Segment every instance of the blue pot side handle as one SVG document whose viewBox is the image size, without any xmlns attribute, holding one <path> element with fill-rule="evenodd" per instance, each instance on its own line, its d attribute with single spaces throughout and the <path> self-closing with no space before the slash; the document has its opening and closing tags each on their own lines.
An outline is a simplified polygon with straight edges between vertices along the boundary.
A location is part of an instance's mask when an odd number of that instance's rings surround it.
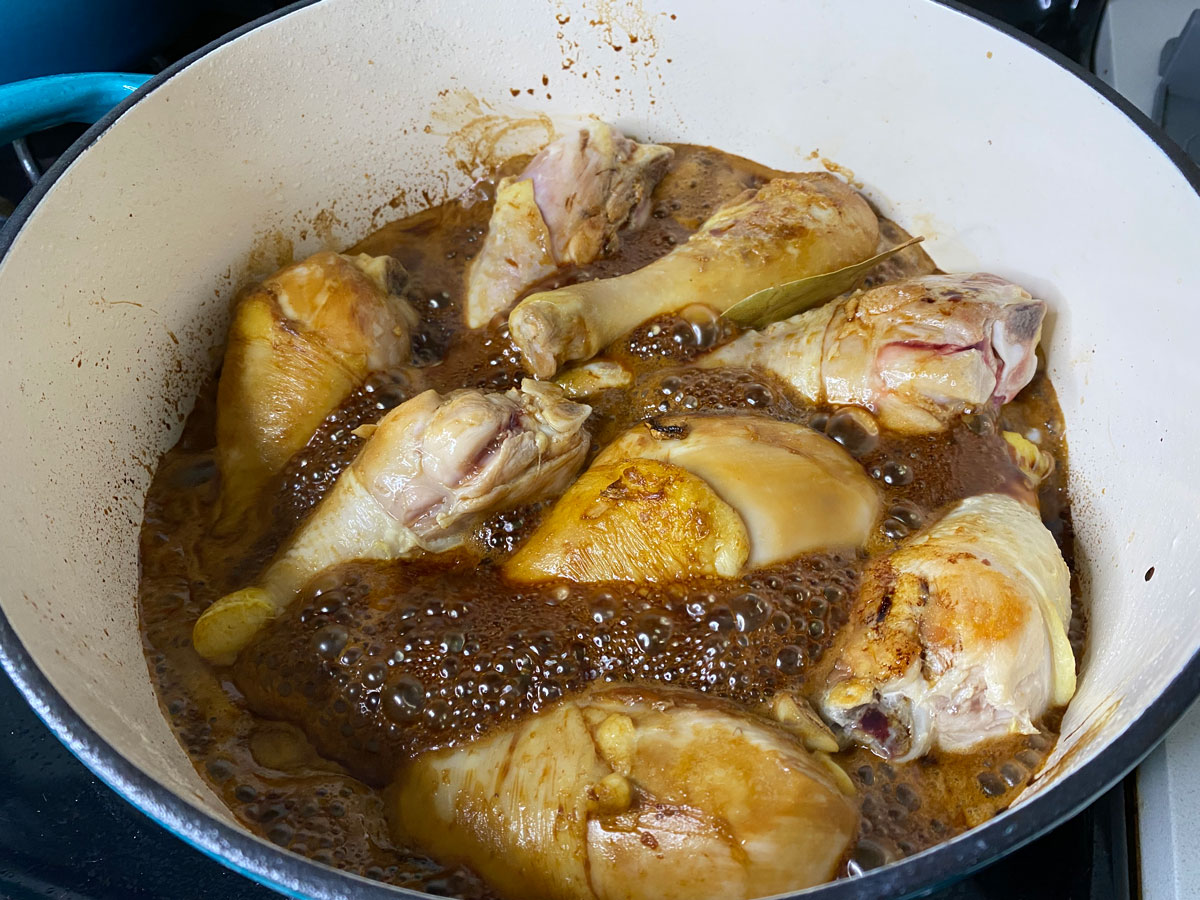
<svg viewBox="0 0 1200 900">
<path fill-rule="evenodd" d="M 146 75 L 123 73 L 82 73 L 42 77 L 0 85 L 0 144 L 8 143 L 34 132 L 69 122 L 94 123 L 150 78 Z"/>
</svg>

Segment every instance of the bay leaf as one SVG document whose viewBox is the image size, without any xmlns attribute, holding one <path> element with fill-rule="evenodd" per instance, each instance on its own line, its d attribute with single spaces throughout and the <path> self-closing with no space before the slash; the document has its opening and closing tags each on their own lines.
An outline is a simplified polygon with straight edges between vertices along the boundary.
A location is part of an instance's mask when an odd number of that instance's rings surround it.
<svg viewBox="0 0 1200 900">
<path fill-rule="evenodd" d="M 917 236 L 859 263 L 836 270 L 766 288 L 748 296 L 727 309 L 721 316 L 744 328 L 759 329 L 820 305 L 856 287 L 870 269 L 899 252 L 924 240 L 924 236 Z"/>
</svg>

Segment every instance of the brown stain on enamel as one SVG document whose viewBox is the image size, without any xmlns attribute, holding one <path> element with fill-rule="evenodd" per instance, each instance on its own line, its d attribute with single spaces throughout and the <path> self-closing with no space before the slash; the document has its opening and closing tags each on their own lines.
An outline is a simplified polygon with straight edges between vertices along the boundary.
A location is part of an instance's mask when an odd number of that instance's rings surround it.
<svg viewBox="0 0 1200 900">
<path fill-rule="evenodd" d="M 312 218 L 312 228 L 315 234 L 326 248 L 332 249 L 339 245 L 337 234 L 338 229 L 344 227 L 344 223 L 334 212 L 332 207 L 322 209 Z"/>
<path fill-rule="evenodd" d="M 463 88 L 447 92 L 437 100 L 431 112 L 430 133 L 444 135 L 446 139 L 446 152 L 456 168 L 474 181 L 496 170 L 507 160 L 517 154 L 530 152 L 551 142 L 557 135 L 553 121 L 544 113 L 517 109 L 501 110 Z M 514 97 L 520 94 L 521 88 L 509 88 Z M 428 198 L 428 205 L 437 202 L 443 198 Z"/>
<path fill-rule="evenodd" d="M 231 289 L 227 298 L 231 305 L 239 292 L 245 287 L 261 280 L 268 275 L 293 262 L 295 249 L 294 241 L 279 229 L 272 229 L 262 233 L 255 239 L 242 263 L 238 266 L 236 276 L 228 277 Z"/>
<path fill-rule="evenodd" d="M 1060 737 L 1060 745 L 1069 747 L 1062 754 L 1051 758 L 1047 764 L 1035 775 L 1034 784 L 1040 786 L 1044 782 L 1055 782 L 1066 776 L 1071 769 L 1075 767 L 1076 759 L 1089 752 L 1092 746 L 1101 735 L 1121 705 L 1123 699 L 1119 696 L 1112 695 L 1101 704 L 1076 727 Z"/>
<path fill-rule="evenodd" d="M 830 159 L 825 157 L 820 157 L 820 161 L 825 170 L 833 174 L 840 176 L 849 184 L 856 189 L 861 190 L 863 187 L 863 183 L 855 179 L 855 174 L 853 170 Z"/>
<path fill-rule="evenodd" d="M 592 0 L 567 7 L 563 0 L 558 0 L 552 22 L 559 47 L 561 71 L 589 80 L 590 93 L 604 95 L 627 106 L 647 102 L 652 108 L 658 104 L 654 89 L 665 84 L 663 65 L 672 63 L 673 59 L 661 57 L 660 32 L 678 17 L 668 12 L 648 12 L 639 0 Z"/>
</svg>

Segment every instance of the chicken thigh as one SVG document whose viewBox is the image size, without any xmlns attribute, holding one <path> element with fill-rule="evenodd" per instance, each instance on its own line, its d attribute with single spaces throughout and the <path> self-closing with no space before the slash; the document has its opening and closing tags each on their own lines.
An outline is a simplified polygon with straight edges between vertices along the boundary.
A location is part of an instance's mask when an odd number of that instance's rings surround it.
<svg viewBox="0 0 1200 900">
<path fill-rule="evenodd" d="M 532 582 L 559 577 L 581 582 L 622 580 L 627 581 L 662 582 L 703 575 L 734 576 L 743 568 L 750 552 L 746 524 L 735 509 L 723 501 L 708 483 L 680 466 L 655 460 L 634 458 L 594 464 L 571 486 L 524 545 L 504 566 L 504 574 L 513 581 Z"/>
<path fill-rule="evenodd" d="M 526 379 L 520 388 L 503 394 L 466 390 L 443 396 L 429 390 L 400 405 L 382 419 L 355 460 L 255 584 L 221 598 L 198 618 L 192 640 L 202 657 L 229 663 L 265 623 L 287 607 L 301 586 L 321 570 L 350 559 L 393 559 L 452 549 L 486 514 L 552 496 L 561 491 L 582 464 L 590 439 L 582 428 L 591 408 L 566 400 L 558 387 Z"/>
<path fill-rule="evenodd" d="M 723 206 L 684 244 L 641 269 L 618 277 L 580 283 L 525 297 L 510 314 L 509 323 L 513 341 L 521 353 L 526 369 L 539 378 L 550 378 L 564 362 L 590 358 L 621 335 L 650 318 L 701 302 L 720 312 L 762 288 L 858 263 L 872 255 L 879 239 L 879 222 L 863 198 L 840 180 L 824 173 L 776 178 Z"/>
<path fill-rule="evenodd" d="M 873 411 L 884 426 L 903 433 L 937 432 L 965 408 L 1010 401 L 1034 376 L 1045 305 L 1017 286 L 990 274 L 924 276 L 875 287 L 744 335 L 697 361 L 701 367 L 732 366 L 764 368 L 784 380 L 807 400 L 837 405 L 857 405 Z"/>
<path fill-rule="evenodd" d="M 409 362 L 411 329 L 416 326 L 416 313 L 398 294 L 408 276 L 391 257 L 349 256 L 324 252 L 281 270 L 241 297 L 235 310 L 219 383 L 217 405 L 217 460 L 221 475 L 221 528 L 235 525 L 264 485 L 306 443 L 323 419 L 371 372 Z"/>
<path fill-rule="evenodd" d="M 907 762 L 933 749 L 962 753 L 990 738 L 1016 733 L 1034 733 L 1036 719 L 1052 707 L 1067 704 L 1075 690 L 1075 662 L 1067 634 L 1071 613 L 1068 569 L 1054 540 L 1034 508 L 1006 495 L 986 494 L 959 501 L 938 522 L 868 568 L 846 626 L 829 652 L 834 662 L 821 703 L 825 717 L 843 727 L 851 737 L 882 756 Z"/>
<path fill-rule="evenodd" d="M 746 567 L 764 567 L 815 550 L 863 545 L 880 512 L 879 489 L 839 444 L 805 426 L 754 415 L 666 417 L 634 427 L 604 449 L 587 472 L 563 496 L 534 533 L 504 567 L 505 576 L 521 582 L 558 577 L 580 580 L 666 581 L 701 574 L 731 577 Z"/>
<path fill-rule="evenodd" d="M 565 701 L 504 731 L 491 733 L 467 746 L 426 754 L 402 769 L 386 796 L 390 820 L 399 840 L 416 843 L 442 862 L 469 864 L 504 898 L 555 900 L 688 900 L 752 898 L 805 888 L 831 879 L 857 827 L 857 807 L 837 786 L 829 770 L 792 735 L 765 720 L 704 697 L 661 688 L 607 689 Z"/>
<path fill-rule="evenodd" d="M 674 152 L 666 146 L 635 143 L 607 124 L 597 121 L 548 145 L 533 158 L 519 177 L 500 180 L 485 242 L 469 269 L 466 308 L 469 328 L 479 328 L 510 307 L 524 290 L 564 265 L 584 265 L 616 248 L 620 228 L 641 228 L 649 215 L 649 197 L 670 163 Z"/>
</svg>

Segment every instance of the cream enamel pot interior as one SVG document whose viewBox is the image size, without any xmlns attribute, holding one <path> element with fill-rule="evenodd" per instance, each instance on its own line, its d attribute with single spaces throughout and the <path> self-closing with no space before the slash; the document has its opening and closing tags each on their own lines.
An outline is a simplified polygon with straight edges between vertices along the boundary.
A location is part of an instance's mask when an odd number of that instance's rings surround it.
<svg viewBox="0 0 1200 900">
<path fill-rule="evenodd" d="M 160 823 L 234 868 L 300 897 L 403 895 L 298 858 L 242 830 L 195 772 L 171 732 L 152 691 L 136 625 L 137 546 L 144 494 L 159 456 L 176 440 L 197 388 L 214 371 L 235 287 L 283 258 L 352 242 L 376 226 L 468 187 L 480 157 L 530 149 L 575 114 L 593 113 L 644 139 L 703 142 L 785 169 L 815 168 L 825 156 L 852 171 L 871 200 L 916 233 L 946 270 L 989 270 L 1021 283 L 1053 307 L 1043 346 L 1067 421 L 1081 584 L 1090 604 L 1090 641 L 1062 740 L 1045 773 L 1010 811 L 947 844 L 854 880 L 814 889 L 813 896 L 899 896 L 958 876 L 1029 839 L 1080 807 L 1135 765 L 1200 691 L 1200 478 L 1195 465 L 1200 423 L 1191 405 L 1200 392 L 1193 317 L 1200 288 L 1200 200 L 1196 173 L 1141 117 L 1074 69 L 960 10 L 920 0 L 748 0 L 739 4 L 518 0 L 489 4 L 450 0 L 328 0 L 292 10 L 224 39 L 155 79 L 90 131 L 57 165 L 0 234 L 0 294 L 4 299 L 0 503 L 8 520 L 0 539 L 0 649 L 5 667 L 46 722 L 99 776 Z"/>
</svg>

